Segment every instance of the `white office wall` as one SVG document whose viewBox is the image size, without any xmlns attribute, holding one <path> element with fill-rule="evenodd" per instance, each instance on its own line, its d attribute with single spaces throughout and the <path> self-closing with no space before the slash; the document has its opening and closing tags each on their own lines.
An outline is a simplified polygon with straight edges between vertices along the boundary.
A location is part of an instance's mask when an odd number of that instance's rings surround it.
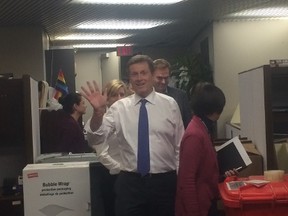
<svg viewBox="0 0 288 216">
<path fill-rule="evenodd" d="M 101 60 L 101 54 L 100 52 L 92 51 L 77 51 L 75 54 L 75 73 L 76 71 L 75 83 L 76 91 L 81 91 L 81 86 L 86 86 L 86 82 L 95 80 L 101 88 L 102 86 L 102 78 L 101 63 L 100 58 Z M 92 116 L 92 114 L 93 110 L 91 106 L 87 101 L 87 107 L 86 114 L 82 117 L 85 124 L 88 119 L 88 118 Z"/>
<path fill-rule="evenodd" d="M 218 137 L 224 137 L 225 131 L 225 123 L 230 120 L 235 110 L 239 100 L 238 73 L 244 71 L 266 64 L 269 64 L 269 60 L 274 59 L 288 59 L 288 20 L 268 20 L 264 21 L 260 21 L 214 22 L 213 27 L 214 63 L 214 76 L 215 84 L 223 90 L 227 98 L 226 106 L 218 122 Z"/>
<path fill-rule="evenodd" d="M 102 74 L 102 81 L 103 85 L 105 85 L 110 81 L 114 79 L 119 79 L 120 77 L 120 58 L 121 57 L 117 56 L 117 52 L 112 52 L 108 53 L 102 54 L 101 58 Z"/>
<path fill-rule="evenodd" d="M 95 80 L 99 86 L 101 90 L 105 84 L 109 81 L 113 79 L 119 79 L 120 69 L 120 60 L 116 53 L 116 52 L 105 53 L 97 51 L 78 50 L 80 51 L 75 51 L 75 69 L 76 75 L 75 79 L 76 91 L 81 91 L 81 86 L 86 86 L 86 82 Z M 86 114 L 82 117 L 85 124 L 88 119 L 92 116 L 93 110 L 90 104 L 86 100 L 87 108 Z"/>
</svg>

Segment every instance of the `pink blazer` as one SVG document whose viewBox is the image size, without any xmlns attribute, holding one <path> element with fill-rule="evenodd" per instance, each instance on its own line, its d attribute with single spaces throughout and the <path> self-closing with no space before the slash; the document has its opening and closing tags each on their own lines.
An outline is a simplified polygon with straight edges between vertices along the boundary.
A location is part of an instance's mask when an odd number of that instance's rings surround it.
<svg viewBox="0 0 288 216">
<path fill-rule="evenodd" d="M 199 117 L 194 116 L 188 126 L 182 139 L 180 150 L 179 168 L 177 184 L 176 205 L 176 216 L 207 216 L 211 204 L 211 200 L 218 198 L 219 190 L 218 192 L 219 171 L 216 153 L 206 127 Z"/>
</svg>

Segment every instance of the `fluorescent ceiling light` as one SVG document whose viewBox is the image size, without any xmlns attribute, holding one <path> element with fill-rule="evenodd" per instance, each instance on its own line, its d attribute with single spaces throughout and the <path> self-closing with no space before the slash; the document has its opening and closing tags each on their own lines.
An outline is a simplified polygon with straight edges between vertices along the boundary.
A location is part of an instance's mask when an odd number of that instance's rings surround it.
<svg viewBox="0 0 288 216">
<path fill-rule="evenodd" d="M 288 15 L 288 8 L 280 7 L 271 7 L 271 8 L 253 9 L 246 10 L 239 12 L 231 14 L 230 16 L 235 17 L 264 17 L 287 17 Z"/>
<path fill-rule="evenodd" d="M 162 25 L 164 25 L 172 23 L 172 21 L 164 20 L 101 20 L 103 21 L 87 22 L 76 26 L 76 28 L 81 29 L 131 29 L 129 30 L 138 29 L 147 29 Z"/>
<path fill-rule="evenodd" d="M 119 46 L 131 46 L 134 44 L 75 44 L 74 46 L 73 44 L 73 48 L 115 48 Z"/>
<path fill-rule="evenodd" d="M 143 1 L 139 0 L 73 0 L 73 3 L 88 4 L 119 4 L 138 5 L 165 5 L 174 4 L 185 0 L 147 0 Z"/>
<path fill-rule="evenodd" d="M 57 36 L 56 35 L 55 40 L 115 40 L 125 38 L 131 36 L 131 33 L 130 35 L 126 34 L 69 34 L 71 35 Z"/>
</svg>

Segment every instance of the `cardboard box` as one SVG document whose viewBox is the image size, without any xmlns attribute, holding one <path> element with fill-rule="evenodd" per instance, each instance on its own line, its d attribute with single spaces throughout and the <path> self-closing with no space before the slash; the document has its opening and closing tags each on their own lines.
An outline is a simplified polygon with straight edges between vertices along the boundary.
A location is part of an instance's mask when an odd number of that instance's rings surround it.
<svg viewBox="0 0 288 216">
<path fill-rule="evenodd" d="M 263 158 L 260 153 L 256 148 L 256 147 L 252 142 L 248 141 L 244 141 L 243 144 L 244 147 L 250 158 L 252 162 L 252 164 L 251 164 L 243 170 L 239 172 L 239 177 L 246 177 L 256 175 L 263 175 Z"/>
<path fill-rule="evenodd" d="M 256 175 L 263 175 L 264 170 L 263 163 L 263 158 L 259 151 L 257 149 L 255 145 L 256 144 L 253 144 L 251 140 L 249 140 L 246 138 L 241 138 L 240 140 L 249 156 L 252 162 L 249 166 L 239 172 L 239 177 L 246 177 Z M 229 140 L 227 139 L 219 139 L 214 142 L 216 146 L 217 145 L 220 145 Z"/>
<path fill-rule="evenodd" d="M 277 159 L 278 169 L 283 170 L 286 172 L 284 173 L 288 173 L 288 140 L 286 139 L 285 139 L 274 143 L 276 157 Z"/>
<path fill-rule="evenodd" d="M 89 162 L 67 162 L 65 163 L 55 163 L 33 164 L 28 164 L 23 170 L 24 207 L 25 216 L 34 216 L 39 215 L 52 216 L 56 215 L 67 216 L 87 216 L 91 215 L 90 202 L 90 185 Z"/>
</svg>

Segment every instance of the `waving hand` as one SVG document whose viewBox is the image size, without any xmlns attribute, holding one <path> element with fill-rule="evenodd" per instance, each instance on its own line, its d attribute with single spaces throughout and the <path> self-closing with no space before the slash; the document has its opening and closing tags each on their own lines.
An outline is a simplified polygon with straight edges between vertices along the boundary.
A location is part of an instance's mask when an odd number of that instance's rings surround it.
<svg viewBox="0 0 288 216">
<path fill-rule="evenodd" d="M 93 81 L 93 86 L 88 80 L 87 85 L 87 87 L 85 87 L 81 86 L 82 91 L 81 94 L 83 97 L 87 99 L 92 106 L 94 110 L 93 113 L 93 115 L 90 122 L 90 127 L 92 131 L 96 131 L 100 126 L 102 123 L 104 112 L 105 114 L 107 99 L 107 91 L 105 90 L 103 94 L 103 96 L 97 85 L 96 81 Z"/>
<path fill-rule="evenodd" d="M 103 96 L 102 93 L 99 89 L 97 84 L 96 81 L 93 81 L 93 86 L 88 80 L 87 82 L 87 87 L 81 86 L 82 91 L 81 94 L 83 97 L 87 99 L 94 109 L 94 111 L 98 111 L 100 108 L 100 110 L 106 107 L 107 93 L 105 89 Z"/>
</svg>

